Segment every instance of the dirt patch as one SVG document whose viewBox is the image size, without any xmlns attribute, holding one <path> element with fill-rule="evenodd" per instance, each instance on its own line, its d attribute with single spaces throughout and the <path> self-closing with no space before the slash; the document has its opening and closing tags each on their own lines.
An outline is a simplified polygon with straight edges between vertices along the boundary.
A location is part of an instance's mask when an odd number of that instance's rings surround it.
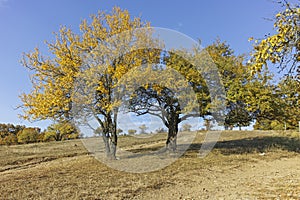
<svg viewBox="0 0 300 200">
<path fill-rule="evenodd" d="M 178 174 L 174 177 L 175 181 L 174 185 L 170 186 L 166 185 L 158 190 L 148 190 L 134 197 L 133 199 L 300 199 L 300 158 L 298 155 L 297 157 L 285 158 L 273 161 L 265 161 L 262 159 L 256 163 L 237 165 L 226 168 L 226 167 L 213 166 L 208 169 L 186 171 Z"/>
</svg>

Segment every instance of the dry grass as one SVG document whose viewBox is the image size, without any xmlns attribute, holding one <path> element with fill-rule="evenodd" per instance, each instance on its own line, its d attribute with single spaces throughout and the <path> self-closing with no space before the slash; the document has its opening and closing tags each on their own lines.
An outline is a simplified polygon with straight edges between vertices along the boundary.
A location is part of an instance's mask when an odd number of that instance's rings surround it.
<svg viewBox="0 0 300 200">
<path fill-rule="evenodd" d="M 153 172 L 138 174 L 122 172 L 110 168 L 98 161 L 86 151 L 80 140 L 13 146 L 0 146 L 0 199 L 216 199 L 220 198 L 227 199 L 245 198 L 252 199 L 300 199 L 300 166 L 295 164 L 300 160 L 300 142 L 299 137 L 296 133 L 287 134 L 272 132 L 264 132 L 229 131 L 223 132 L 213 151 L 203 159 L 198 158 L 198 151 L 205 136 L 204 132 L 198 133 L 194 142 L 182 157 L 166 168 Z M 154 137 L 141 139 L 132 137 L 121 137 L 119 141 L 121 147 L 136 152 L 155 150 L 161 148 L 164 144 L 165 134 L 159 134 Z"/>
</svg>

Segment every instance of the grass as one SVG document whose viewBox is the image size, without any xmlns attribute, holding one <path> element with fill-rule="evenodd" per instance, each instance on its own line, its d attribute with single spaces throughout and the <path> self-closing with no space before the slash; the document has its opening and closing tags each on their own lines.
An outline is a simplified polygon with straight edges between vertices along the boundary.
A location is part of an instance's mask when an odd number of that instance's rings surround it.
<svg viewBox="0 0 300 200">
<path fill-rule="evenodd" d="M 0 199 L 147 199 L 151 198 L 162 199 L 213 199 L 220 198 L 231 199 L 235 196 L 266 199 L 279 197 L 293 199 L 300 198 L 300 175 L 292 171 L 284 176 L 278 177 L 269 175 L 270 183 L 263 177 L 257 177 L 264 181 L 259 184 L 266 187 L 259 187 L 253 183 L 257 180 L 252 178 L 250 171 L 260 167 L 264 174 L 273 173 L 272 169 L 265 168 L 264 165 L 277 162 L 279 160 L 299 157 L 300 140 L 299 135 L 294 133 L 238 131 L 224 131 L 212 152 L 203 159 L 198 158 L 198 153 L 205 136 L 204 132 L 197 133 L 196 137 L 193 143 L 183 155 L 171 165 L 157 171 L 137 174 L 118 171 L 110 168 L 95 159 L 86 150 L 80 140 L 11 146 L 0 146 Z M 158 134 L 153 137 L 141 139 L 129 136 L 120 137 L 119 142 L 121 148 L 125 148 L 133 152 L 152 151 L 164 147 L 166 134 Z M 235 188 L 228 188 L 232 183 Z M 286 170 L 291 168 L 286 165 Z M 266 153 L 263 157 L 261 153 Z"/>
</svg>

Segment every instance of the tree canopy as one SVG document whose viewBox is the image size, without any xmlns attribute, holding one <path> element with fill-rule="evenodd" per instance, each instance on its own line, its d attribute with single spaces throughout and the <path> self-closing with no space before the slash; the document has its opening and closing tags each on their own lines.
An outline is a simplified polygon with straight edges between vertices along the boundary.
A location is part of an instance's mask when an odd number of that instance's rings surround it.
<svg viewBox="0 0 300 200">
<path fill-rule="evenodd" d="M 55 35 L 55 41 L 46 43 L 50 55 L 45 55 L 37 48 L 23 56 L 22 64 L 31 71 L 32 91 L 20 95 L 24 112 L 21 117 L 27 120 L 42 120 L 49 119 L 55 121 L 43 134 L 43 140 L 61 140 L 71 138 L 78 138 L 79 134 L 73 123 L 89 127 L 102 136 L 108 157 L 115 159 L 118 135 L 121 131 L 117 126 L 118 115 L 123 109 L 135 113 L 139 116 L 149 114 L 160 118 L 168 131 L 166 143 L 169 149 L 175 150 L 179 124 L 192 117 L 203 117 L 207 130 L 211 129 L 213 120 L 226 128 L 249 126 L 251 122 L 256 121 L 255 128 L 260 129 L 282 129 L 283 123 L 290 128 L 295 128 L 300 118 L 299 108 L 300 46 L 300 10 L 299 5 L 294 5 L 284 2 L 285 9 L 276 15 L 274 25 L 276 33 L 259 40 L 255 40 L 250 62 L 245 63 L 245 56 L 235 55 L 229 44 L 218 39 L 203 49 L 195 47 L 190 51 L 183 49 L 168 51 L 164 49 L 164 43 L 153 37 L 153 31 L 148 22 L 144 22 L 138 17 L 132 17 L 127 10 L 123 10 L 116 6 L 110 13 L 100 11 L 88 20 L 83 20 L 80 25 L 80 33 L 75 33 L 70 28 L 62 27 Z M 38 141 L 39 133 L 35 133 L 33 129 L 25 129 L 25 127 L 0 126 L 1 142 L 12 143 L 25 143 Z M 290 75 L 278 83 L 273 83 L 268 67 L 272 63 L 282 69 L 287 69 Z M 184 130 L 191 130 L 187 123 L 182 126 Z M 136 130 L 130 129 L 127 133 L 136 134 Z M 146 129 L 146 125 L 140 127 L 142 134 Z M 217 69 L 212 69 L 212 63 Z M 95 121 L 97 125 L 93 127 Z"/>
<path fill-rule="evenodd" d="M 254 50 L 252 54 L 252 68 L 253 72 L 261 70 L 264 66 L 268 66 L 268 63 L 277 64 L 280 69 L 287 69 L 290 75 L 295 76 L 299 79 L 300 73 L 300 67 L 299 63 L 300 59 L 300 9 L 299 5 L 295 5 L 291 4 L 286 1 L 282 1 L 282 5 L 285 9 L 277 14 L 276 13 L 275 19 L 274 26 L 276 33 L 268 36 L 263 39 L 259 40 L 255 40 L 254 46 Z M 250 38 L 251 41 L 254 38 Z"/>
</svg>

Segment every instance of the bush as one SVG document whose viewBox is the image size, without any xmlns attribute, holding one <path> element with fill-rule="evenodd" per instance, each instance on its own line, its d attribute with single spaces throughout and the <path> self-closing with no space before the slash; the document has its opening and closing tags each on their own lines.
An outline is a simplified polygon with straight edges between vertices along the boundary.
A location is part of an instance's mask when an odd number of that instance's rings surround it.
<svg viewBox="0 0 300 200">
<path fill-rule="evenodd" d="M 44 140 L 44 138 L 45 132 L 41 132 L 43 133 L 39 133 L 37 137 L 37 142 L 43 142 Z"/>
<path fill-rule="evenodd" d="M 52 140 L 58 141 L 71 139 L 75 139 L 79 138 L 79 133 L 75 126 L 72 123 L 68 122 L 60 122 L 62 123 L 58 123 L 50 125 L 45 132 L 44 137 L 44 141 L 54 141 Z"/>
<path fill-rule="evenodd" d="M 43 138 L 43 140 L 44 142 L 55 141 L 57 137 L 55 133 L 56 132 L 50 131 L 45 131 Z"/>
<path fill-rule="evenodd" d="M 35 128 L 26 128 L 22 130 L 17 134 L 18 143 L 25 144 L 30 143 L 37 142 L 38 134 L 39 136 L 39 130 L 38 130 Z"/>
<path fill-rule="evenodd" d="M 272 130 L 284 130 L 284 123 L 280 123 L 279 121 L 275 120 L 273 121 L 272 121 L 270 125 Z"/>
<path fill-rule="evenodd" d="M 130 129 L 128 131 L 129 136 L 130 135 L 134 135 L 137 131 L 138 130 Z"/>
<path fill-rule="evenodd" d="M 182 125 L 182 131 L 187 132 L 191 131 L 192 125 L 191 125 L 187 123 L 186 123 Z"/>
<path fill-rule="evenodd" d="M 18 144 L 18 139 L 16 135 L 12 134 L 11 134 L 7 136 L 3 139 L 3 143 L 6 145 L 11 145 Z"/>
<path fill-rule="evenodd" d="M 161 128 L 156 129 L 156 131 L 154 132 L 159 133 L 166 133 L 167 131 L 167 130 L 161 127 Z"/>
<path fill-rule="evenodd" d="M 69 134 L 67 137 L 68 140 L 77 139 L 79 138 L 79 133 L 72 133 L 74 134 Z"/>
</svg>

